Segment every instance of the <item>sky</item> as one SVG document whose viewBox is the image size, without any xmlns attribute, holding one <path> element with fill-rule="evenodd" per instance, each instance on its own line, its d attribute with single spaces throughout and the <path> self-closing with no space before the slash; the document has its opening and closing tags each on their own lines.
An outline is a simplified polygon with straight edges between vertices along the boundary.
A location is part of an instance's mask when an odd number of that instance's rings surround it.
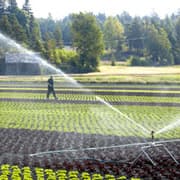
<svg viewBox="0 0 180 180">
<path fill-rule="evenodd" d="M 128 12 L 131 16 L 139 16 L 152 15 L 152 13 L 156 13 L 162 18 L 163 18 L 168 14 L 176 13 L 180 7 L 180 0 L 29 0 L 31 7 L 35 17 L 39 18 L 40 17 L 44 17 L 44 18 L 48 17 L 48 14 L 51 13 L 51 14 L 54 19 L 61 19 L 70 14 L 71 13 L 88 12 L 92 12 L 95 14 L 101 13 L 105 13 L 108 16 L 114 16 L 118 14 L 120 14 L 124 11 Z M 24 4 L 25 0 L 17 0 L 19 7 L 22 7 L 22 4 Z"/>
</svg>

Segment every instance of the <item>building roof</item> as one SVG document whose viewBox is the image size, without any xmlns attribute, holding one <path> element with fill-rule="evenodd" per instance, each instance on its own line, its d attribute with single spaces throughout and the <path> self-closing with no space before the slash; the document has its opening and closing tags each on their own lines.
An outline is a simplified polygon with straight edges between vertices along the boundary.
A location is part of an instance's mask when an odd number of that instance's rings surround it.
<svg viewBox="0 0 180 180">
<path fill-rule="evenodd" d="M 30 54 L 24 53 L 7 53 L 5 56 L 5 62 L 8 63 L 34 63 L 32 64 L 37 63 L 35 64 L 39 63 L 39 53 Z"/>
</svg>

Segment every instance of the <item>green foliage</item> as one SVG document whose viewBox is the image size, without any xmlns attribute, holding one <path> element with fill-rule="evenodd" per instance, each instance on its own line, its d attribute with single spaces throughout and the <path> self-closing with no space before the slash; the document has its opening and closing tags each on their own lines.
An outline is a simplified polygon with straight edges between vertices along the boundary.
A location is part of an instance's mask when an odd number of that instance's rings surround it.
<svg viewBox="0 0 180 180">
<path fill-rule="evenodd" d="M 114 175 L 110 174 L 100 175 L 102 174 L 96 173 L 80 172 L 76 170 L 77 171 L 73 170 L 57 169 L 57 170 L 41 168 L 39 167 L 31 167 L 27 166 L 23 167 L 20 167 L 16 165 L 4 164 L 2 164 L 0 168 L 1 172 L 0 177 L 1 180 L 6 180 L 10 179 L 15 180 L 22 180 L 20 179 L 27 180 L 31 180 L 35 179 L 42 180 L 46 179 L 49 180 L 65 180 L 69 179 L 78 180 L 99 180 L 103 179 L 108 180 L 114 180 L 116 179 L 121 180 L 125 180 L 127 179 L 126 176 L 120 176 L 116 178 L 115 177 Z M 140 180 L 140 178 L 133 178 L 132 176 L 131 180 Z"/>
<path fill-rule="evenodd" d="M 16 9 L 14 13 L 19 23 L 24 29 L 24 30 L 28 30 L 29 16 L 26 12 L 17 8 Z"/>
<path fill-rule="evenodd" d="M 45 49 L 45 53 L 44 54 L 47 59 L 52 62 L 55 62 L 55 58 L 57 57 L 53 56 L 56 54 L 54 53 L 56 48 L 56 43 L 54 39 L 47 39 L 45 42 L 45 46 L 44 44 Z"/>
<path fill-rule="evenodd" d="M 175 46 L 174 44 L 174 49 L 173 54 L 174 52 L 174 58 L 175 64 L 180 64 L 180 18 L 178 18 L 178 19 L 175 26 L 176 37 Z"/>
<path fill-rule="evenodd" d="M 58 67 L 60 67 L 65 70 L 68 71 L 68 66 L 71 66 L 73 62 L 75 62 L 77 60 L 77 56 L 78 56 L 76 52 L 71 50 L 71 51 L 69 50 L 61 49 L 57 49 L 55 50 L 56 54 L 56 60 L 55 62 L 57 65 L 61 65 Z"/>
<path fill-rule="evenodd" d="M 27 47 L 29 47 L 34 50 L 38 52 L 42 52 L 43 54 L 44 48 L 42 44 L 40 34 L 39 27 L 33 15 L 31 13 L 31 15 L 24 11 L 19 9 L 20 8 L 16 7 L 16 3 L 12 1 L 11 3 L 12 3 L 8 10 L 9 10 L 9 12 L 6 16 L 6 14 L 0 14 L 0 30 L 5 34 L 11 38 L 19 42 Z M 7 45 L 4 45 L 3 49 L 7 48 L 5 46 Z"/>
<path fill-rule="evenodd" d="M 56 47 L 62 48 L 63 47 L 62 38 L 62 33 L 60 27 L 61 26 L 57 24 L 55 27 L 54 33 L 54 37 L 56 42 Z"/>
<path fill-rule="evenodd" d="M 128 41 L 130 50 L 131 50 L 135 49 L 137 52 L 144 48 L 143 46 L 144 44 L 144 29 L 141 19 L 136 17 L 137 18 L 134 18 L 132 22 L 128 28 L 127 33 Z"/>
<path fill-rule="evenodd" d="M 22 42 L 26 43 L 27 41 L 27 36 L 24 29 L 20 24 L 17 19 L 15 14 L 11 14 L 9 17 L 9 20 L 11 24 L 11 27 L 13 30 L 11 34 L 11 37 L 16 40 L 22 43 Z"/>
<path fill-rule="evenodd" d="M 58 60 L 63 63 L 66 63 L 70 61 L 77 56 L 77 53 L 76 52 L 72 50 L 70 51 L 71 50 L 60 49 L 56 49 L 57 57 Z"/>
<path fill-rule="evenodd" d="M 121 46 L 121 40 L 123 40 L 124 36 L 124 28 L 120 21 L 117 18 L 113 17 L 108 17 L 105 22 L 104 25 L 104 38 L 107 50 L 108 49 L 115 49 L 117 52 L 117 47 L 120 46 Z"/>
<path fill-rule="evenodd" d="M 24 9 L 19 9 L 15 0 L 12 0 L 6 10 L 1 9 L 0 16 L 0 32 L 19 42 L 28 48 L 41 53 L 44 57 L 52 63 L 54 63 L 59 66 L 62 61 L 59 58 L 56 49 L 61 49 L 65 46 L 75 47 L 79 56 L 70 64 L 76 72 L 84 72 L 97 71 L 101 55 L 103 54 L 103 45 L 111 52 L 101 58 L 110 60 L 112 53 L 117 60 L 126 60 L 131 56 L 135 56 L 133 60 L 132 64 L 145 65 L 157 65 L 155 66 L 180 64 L 180 19 L 178 14 L 168 16 L 164 19 L 160 19 L 156 13 L 152 14 L 152 16 L 147 16 L 142 18 L 138 17 L 132 18 L 127 12 L 123 12 L 122 14 L 115 17 L 108 17 L 104 14 L 99 14 L 95 16 L 89 13 L 84 13 L 69 15 L 61 20 L 54 20 L 50 13 L 47 19 L 37 19 L 28 11 Z M 0 50 L 0 55 L 2 55 L 8 50 L 5 44 Z M 137 57 L 141 60 L 137 62 Z M 114 66 L 114 61 L 111 62 Z"/>
<path fill-rule="evenodd" d="M 22 44 L 27 44 L 28 40 L 28 38 L 26 32 L 26 28 L 24 28 L 22 24 L 19 23 L 18 18 L 17 18 L 15 13 L 10 13 L 12 14 L 4 15 L 0 15 L 0 31 L 4 34 L 14 39 Z M 0 52 L 0 56 L 2 56 L 4 57 L 6 52 L 10 52 L 12 51 L 13 47 L 9 47 L 11 46 L 3 42 L 3 45 L 1 41 L 0 46 L 1 48 Z M 20 12 L 16 10 L 15 12 Z"/>
<path fill-rule="evenodd" d="M 72 18 L 72 29 L 74 42 L 74 46 L 75 46 L 79 55 L 79 57 L 78 68 L 80 72 L 85 72 L 96 71 L 98 67 L 99 63 L 99 58 L 103 51 L 103 42 L 102 33 L 99 26 L 98 26 L 95 18 L 92 14 L 88 13 L 84 14 L 85 13 L 82 13 L 78 14 L 74 14 Z"/>
<path fill-rule="evenodd" d="M 56 50 L 54 49 L 58 48 L 62 48 L 63 47 L 62 34 L 61 30 L 60 23 L 59 21 L 55 22 L 52 18 L 50 14 L 49 13 L 49 17 L 46 19 L 42 19 L 42 18 L 37 20 L 37 23 L 38 21 L 40 27 L 40 31 L 39 34 L 41 34 L 42 39 L 44 42 L 44 46 L 43 53 L 44 57 L 52 63 L 54 63 L 58 62 L 59 65 L 59 60 L 55 58 L 57 58 Z"/>
<path fill-rule="evenodd" d="M 29 35 L 30 45 L 32 49 L 38 52 L 42 52 L 44 51 L 43 47 L 44 48 L 41 42 L 40 34 L 39 25 L 34 17 L 35 16 L 31 16 L 30 18 L 29 31 Z"/>
<path fill-rule="evenodd" d="M 111 59 L 111 65 L 114 66 L 116 65 L 116 60 L 114 54 L 112 54 Z"/>
<path fill-rule="evenodd" d="M 150 55 L 152 56 L 152 60 L 154 65 L 170 65 L 174 64 L 173 59 L 173 57 L 171 53 L 171 45 L 169 40 L 167 34 L 163 28 L 156 29 L 155 26 L 151 25 L 148 28 L 147 36 L 148 36 L 146 43 L 149 54 Z"/>
<path fill-rule="evenodd" d="M 39 24 L 41 35 L 43 41 L 47 41 L 49 39 L 54 39 L 56 42 L 56 46 L 61 48 L 63 45 L 62 40 L 62 36 L 61 25 L 60 21 L 55 21 L 51 16 L 51 15 L 50 13 L 47 19 L 40 18 L 42 19 L 37 19 L 38 24 Z"/>
<path fill-rule="evenodd" d="M 142 58 L 135 56 L 134 56 L 131 61 L 130 64 L 132 66 L 149 66 L 153 65 L 152 61 L 150 60 L 144 59 L 146 58 Z"/>
<path fill-rule="evenodd" d="M 130 24 L 131 24 L 133 19 L 128 12 L 125 11 L 123 12 L 119 15 L 117 15 L 117 16 L 120 21 L 120 23 L 121 21 L 124 26 L 126 31 L 128 27 Z"/>
<path fill-rule="evenodd" d="M 5 33 L 3 34 L 11 35 L 12 33 L 12 28 L 7 15 L 2 15 L 0 18 L 0 28 L 1 32 Z"/>
<path fill-rule="evenodd" d="M 72 46 L 72 33 L 71 29 L 72 21 L 72 16 L 70 15 L 66 17 L 61 21 L 62 33 L 62 35 L 64 43 L 64 45 L 68 46 Z"/>
<path fill-rule="evenodd" d="M 79 72 L 78 71 L 77 66 L 78 68 L 78 62 L 79 56 L 76 52 L 71 50 L 72 51 L 68 50 L 60 49 L 56 49 L 57 58 L 56 61 L 57 66 L 61 69 L 66 72 L 73 73 Z"/>
</svg>

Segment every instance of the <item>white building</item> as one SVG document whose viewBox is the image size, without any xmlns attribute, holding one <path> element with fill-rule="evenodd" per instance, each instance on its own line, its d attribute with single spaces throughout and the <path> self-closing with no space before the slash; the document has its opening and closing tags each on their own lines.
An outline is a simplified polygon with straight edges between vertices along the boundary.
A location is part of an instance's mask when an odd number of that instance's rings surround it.
<svg viewBox="0 0 180 180">
<path fill-rule="evenodd" d="M 5 68 L 6 66 L 5 74 L 8 75 L 37 75 L 41 74 L 40 65 L 40 64 L 37 57 L 38 57 L 37 54 L 33 54 L 19 53 L 7 53 L 5 56 Z"/>
</svg>

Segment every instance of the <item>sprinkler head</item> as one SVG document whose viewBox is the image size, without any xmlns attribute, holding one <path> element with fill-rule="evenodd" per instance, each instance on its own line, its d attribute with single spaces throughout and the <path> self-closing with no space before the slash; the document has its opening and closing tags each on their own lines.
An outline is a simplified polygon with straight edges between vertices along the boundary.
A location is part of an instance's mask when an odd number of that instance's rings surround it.
<svg viewBox="0 0 180 180">
<path fill-rule="evenodd" d="M 151 133 L 152 141 L 154 141 L 154 131 L 152 129 Z"/>
</svg>

